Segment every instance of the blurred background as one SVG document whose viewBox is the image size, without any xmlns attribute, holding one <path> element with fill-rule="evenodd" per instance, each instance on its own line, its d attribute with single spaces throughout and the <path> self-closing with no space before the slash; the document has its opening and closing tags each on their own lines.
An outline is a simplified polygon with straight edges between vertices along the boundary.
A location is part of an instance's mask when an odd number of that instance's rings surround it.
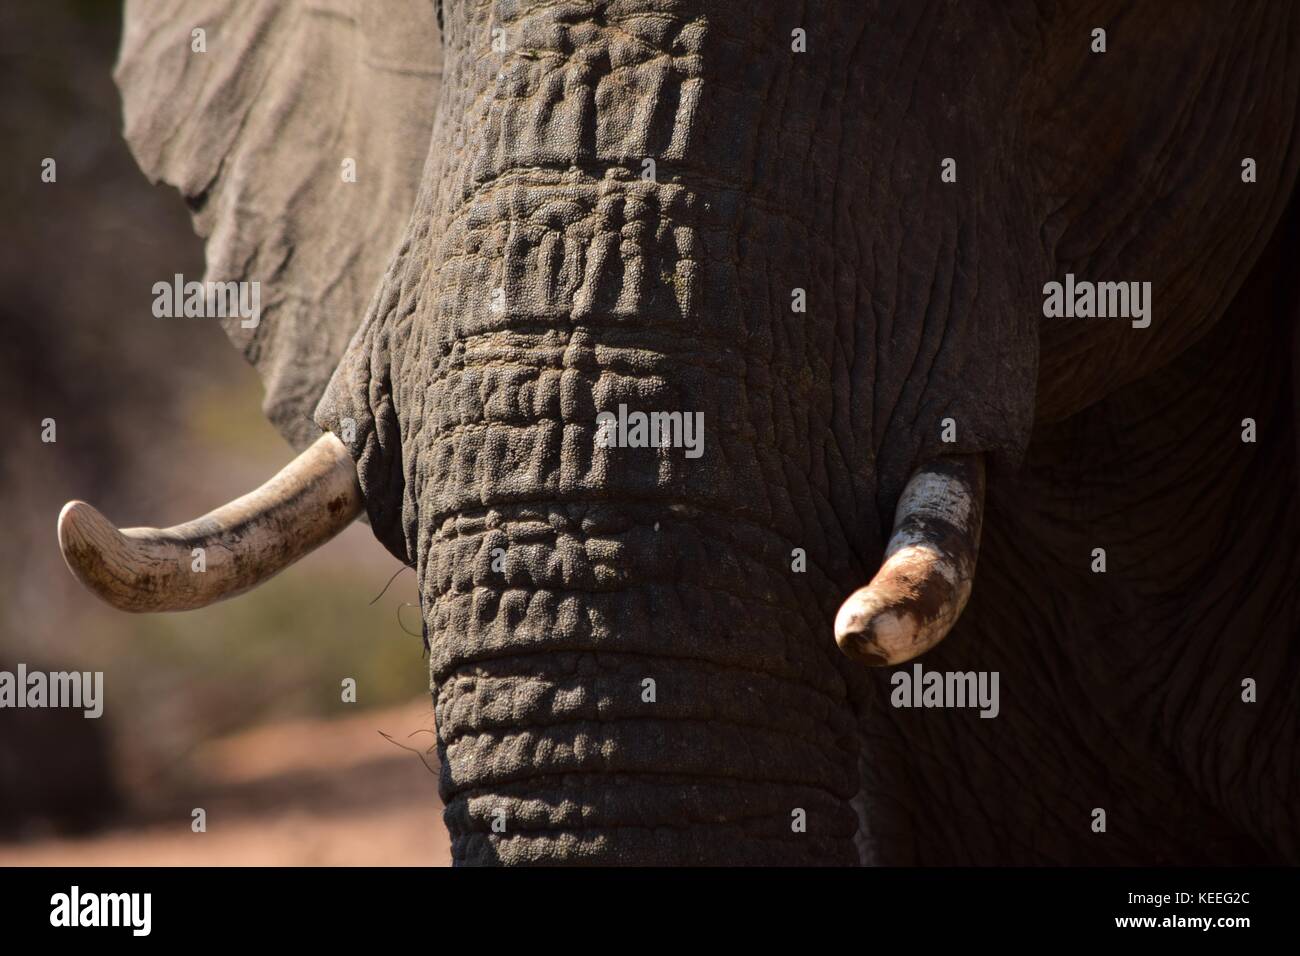
<svg viewBox="0 0 1300 956">
<path fill-rule="evenodd" d="M 199 611 L 155 616 L 126 615 L 100 603 L 72 580 L 58 552 L 54 522 L 65 500 L 88 499 L 121 526 L 178 524 L 254 488 L 294 455 L 261 415 L 261 384 L 212 319 L 155 319 L 151 285 L 178 272 L 200 279 L 204 255 L 179 194 L 144 180 L 121 138 L 121 107 L 110 75 L 120 33 L 120 4 L 111 0 L 21 0 L 0 5 L 0 224 L 0 416 L 0 669 L 104 671 L 104 716 L 85 720 L 79 710 L 0 709 L 0 865 L 446 864 L 449 850 L 437 796 L 432 720 L 413 573 L 404 570 L 375 601 L 399 566 L 361 523 L 253 593 Z M 357 703 L 342 702 L 341 681 L 356 679 Z M 57 182 L 41 182 L 42 160 L 56 160 Z M 206 810 L 206 833 L 190 829 L 195 807 Z M 42 421 L 55 420 L 56 442 L 42 442 Z"/>
</svg>

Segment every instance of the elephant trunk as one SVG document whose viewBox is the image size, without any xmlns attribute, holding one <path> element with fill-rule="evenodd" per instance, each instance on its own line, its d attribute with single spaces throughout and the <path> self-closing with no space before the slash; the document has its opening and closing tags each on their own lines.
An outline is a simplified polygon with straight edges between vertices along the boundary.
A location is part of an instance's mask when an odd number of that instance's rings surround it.
<svg viewBox="0 0 1300 956">
<path fill-rule="evenodd" d="M 802 864 L 857 861 L 852 839 L 857 824 L 848 802 L 857 788 L 855 729 L 831 660 L 833 643 L 803 640 L 812 628 L 826 633 L 824 618 L 795 601 L 773 538 L 695 509 L 555 502 L 490 508 L 448 517 L 435 532 L 423 578 L 442 765 L 441 789 L 456 863 Z"/>
</svg>

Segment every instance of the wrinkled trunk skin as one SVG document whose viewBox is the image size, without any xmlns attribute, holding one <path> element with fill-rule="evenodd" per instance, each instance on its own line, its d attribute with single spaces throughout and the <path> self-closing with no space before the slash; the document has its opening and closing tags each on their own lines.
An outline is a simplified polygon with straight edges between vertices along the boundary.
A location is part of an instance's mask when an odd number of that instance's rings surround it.
<svg viewBox="0 0 1300 956">
<path fill-rule="evenodd" d="M 467 509 L 435 532 L 431 564 L 422 576 L 429 623 L 447 821 L 457 861 L 699 863 L 851 862 L 854 825 L 846 801 L 856 791 L 856 737 L 845 706 L 845 689 L 826 646 L 806 639 L 819 622 L 799 618 L 797 590 L 781 577 L 783 543 L 777 534 L 757 527 L 736 533 L 711 508 L 675 513 L 671 505 L 617 506 L 595 503 Z M 492 547 L 507 549 L 504 576 L 484 571 Z M 803 809 L 808 832 L 792 830 L 792 815 Z M 647 701 L 646 680 L 654 681 L 654 701 Z M 506 833 L 492 835 L 494 816 Z"/>
<path fill-rule="evenodd" d="M 840 600 L 869 577 L 879 557 L 893 499 L 915 463 L 939 451 L 940 418 L 954 414 L 962 424 L 954 452 L 1001 450 L 1024 439 L 1030 412 L 1007 396 L 1032 396 L 1032 346 L 996 275 L 973 282 L 979 253 L 966 227 L 991 187 L 972 187 L 901 222 L 865 224 L 894 189 L 937 189 L 940 154 L 908 127 L 909 99 L 937 95 L 909 78 L 939 66 L 902 52 L 914 27 L 910 5 L 874 19 L 889 26 L 868 50 L 865 18 L 848 3 L 826 12 L 799 12 L 780 4 L 605 3 L 444 3 L 446 76 L 422 193 L 384 288 L 324 402 L 328 423 L 356 419 L 358 465 L 374 530 L 397 555 L 416 563 L 430 655 L 447 822 L 456 863 L 856 863 L 860 675 L 837 653 L 830 625 Z M 598 448 L 596 414 L 628 410 L 704 413 L 703 455 L 689 459 L 684 448 Z M 997 139 L 987 133 L 967 168 L 996 183 Z M 876 137 L 896 144 L 891 166 L 871 170 L 866 146 Z M 792 29 L 806 29 L 813 53 L 791 53 Z M 807 312 L 792 312 L 793 289 L 806 290 Z M 506 53 L 492 52 L 493 28 L 502 29 Z M 954 119 L 953 144 L 975 137 Z M 895 91 L 865 105 L 865 90 Z M 994 247 L 1011 245 L 988 225 Z"/>
<path fill-rule="evenodd" d="M 821 570 L 791 574 L 791 549 L 809 546 L 807 478 L 820 453 L 777 424 L 798 414 L 773 379 L 805 376 L 808 391 L 826 387 L 829 369 L 767 325 L 772 307 L 746 308 L 746 302 L 801 283 L 776 279 L 771 258 L 795 223 L 782 209 L 744 211 L 724 142 L 708 147 L 714 170 L 677 168 L 692 138 L 710 133 L 691 121 L 701 99 L 702 23 L 643 19 L 622 24 L 643 39 L 555 12 L 454 23 L 458 10 L 449 4 L 448 44 L 493 98 L 470 137 L 480 144 L 443 187 L 466 198 L 440 244 L 438 337 L 447 345 L 426 398 L 420 465 L 421 590 L 431 651 L 446 817 L 457 862 L 852 863 L 857 742 L 835 647 L 821 635 L 835 594 Z M 682 448 L 596 448 L 595 415 L 622 404 L 633 410 L 703 412 L 704 453 L 690 460 Z M 538 50 L 543 59 L 506 58 L 503 81 L 481 75 L 503 67 L 482 55 L 496 25 L 510 44 Z M 765 249 L 738 250 L 738 219 L 748 213 Z M 641 157 L 655 159 L 657 183 L 641 179 Z"/>
</svg>

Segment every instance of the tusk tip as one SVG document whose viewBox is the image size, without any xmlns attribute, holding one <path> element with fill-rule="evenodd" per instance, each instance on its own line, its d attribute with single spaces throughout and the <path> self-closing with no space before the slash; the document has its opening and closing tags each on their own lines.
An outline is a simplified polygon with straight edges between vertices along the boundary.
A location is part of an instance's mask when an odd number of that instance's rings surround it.
<svg viewBox="0 0 1300 956">
<path fill-rule="evenodd" d="M 120 532 L 102 513 L 84 501 L 74 500 L 65 504 L 58 517 L 57 528 L 59 546 L 66 565 L 79 582 L 103 600 L 122 610 L 136 610 L 121 599 L 120 589 L 105 571 L 108 557 L 120 551 L 125 543 Z"/>
<path fill-rule="evenodd" d="M 870 666 L 890 666 L 904 662 L 923 652 L 926 648 L 917 646 L 918 623 L 910 613 L 898 609 L 885 602 L 869 586 L 860 589 L 847 599 L 837 613 L 834 628 L 836 642 L 841 651 L 850 658 Z"/>
<path fill-rule="evenodd" d="M 84 501 L 73 500 L 66 503 L 60 512 L 57 524 L 58 540 L 63 557 L 75 571 L 74 562 L 80 563 L 82 557 L 94 548 L 93 539 L 116 534 L 116 530 L 99 511 Z"/>
</svg>

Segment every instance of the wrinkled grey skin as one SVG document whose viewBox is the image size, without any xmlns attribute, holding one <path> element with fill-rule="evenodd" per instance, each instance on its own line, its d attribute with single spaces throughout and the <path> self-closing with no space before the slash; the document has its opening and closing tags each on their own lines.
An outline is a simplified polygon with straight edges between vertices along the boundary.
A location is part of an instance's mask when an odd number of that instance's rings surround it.
<svg viewBox="0 0 1300 956">
<path fill-rule="evenodd" d="M 306 411 L 350 442 L 376 537 L 418 572 L 453 858 L 460 863 L 1144 863 L 1297 859 L 1297 571 L 1291 285 L 1279 239 L 1296 176 L 1297 12 L 1288 5 L 1196 5 L 1173 24 L 1151 8 L 1071 12 L 1050 3 L 903 3 L 445 2 L 441 81 L 364 107 L 431 144 L 416 178 L 371 135 L 343 143 L 374 154 L 354 223 L 327 211 L 339 187 L 312 180 L 279 210 L 288 234 L 262 242 L 237 201 L 268 157 L 242 147 L 260 120 L 230 125 L 223 147 L 246 159 L 191 174 L 196 155 L 137 128 L 135 146 L 150 174 L 181 183 L 210 233 L 210 272 L 315 288 L 309 318 L 275 306 L 244 347 L 269 380 L 268 411 L 300 443 Z M 984 541 L 971 607 L 926 668 L 1000 672 L 1001 714 L 889 708 L 889 673 L 868 673 L 838 655 L 829 625 L 840 602 L 878 567 L 895 500 L 912 469 L 938 455 L 985 453 L 991 461 Z M 1070 271 L 1088 279 L 1152 281 L 1154 324 L 1042 320 L 1042 285 Z M 705 451 L 596 447 L 595 417 L 618 408 L 704 413 Z M 276 76 L 275 43 L 314 19 L 270 12 L 239 54 Z M 417 60 L 431 10 L 408 4 L 402 32 L 373 47 Z M 321 133 L 297 154 L 337 180 L 335 138 Z M 374 296 L 356 328 L 329 270 Z M 323 234 L 322 274 L 284 252 Z M 122 71 L 131 133 L 130 75 L 148 72 L 126 43 Z M 1240 443 L 1244 416 L 1266 423 L 1267 442 Z M 1240 703 L 1241 678 L 1259 680 L 1260 702 Z M 199 103 L 234 116 L 228 90 Z M 1096 25 L 1110 32 L 1105 55 L 1088 50 Z M 1241 157 L 1257 159 L 1259 181 L 1241 183 Z M 1088 570 L 1097 546 L 1110 554 L 1106 575 Z M 957 159 L 957 183 L 940 181 L 943 158 Z M 340 44 L 367 38 L 366 13 Z M 1094 807 L 1107 810 L 1107 832 L 1092 831 Z M 792 311 L 792 289 L 806 290 L 807 312 Z"/>
</svg>

